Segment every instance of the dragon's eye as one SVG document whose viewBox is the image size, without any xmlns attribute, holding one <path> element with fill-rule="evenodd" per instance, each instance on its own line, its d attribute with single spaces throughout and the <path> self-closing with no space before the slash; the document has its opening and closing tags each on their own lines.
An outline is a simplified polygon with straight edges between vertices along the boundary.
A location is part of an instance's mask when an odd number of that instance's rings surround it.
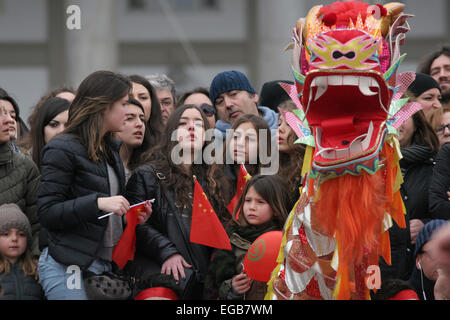
<svg viewBox="0 0 450 320">
<path fill-rule="evenodd" d="M 337 50 L 332 53 L 334 59 L 340 59 L 340 58 L 345 56 L 348 59 L 354 59 L 356 55 L 354 51 L 352 51 L 345 53 L 345 54 L 338 50 Z"/>
</svg>

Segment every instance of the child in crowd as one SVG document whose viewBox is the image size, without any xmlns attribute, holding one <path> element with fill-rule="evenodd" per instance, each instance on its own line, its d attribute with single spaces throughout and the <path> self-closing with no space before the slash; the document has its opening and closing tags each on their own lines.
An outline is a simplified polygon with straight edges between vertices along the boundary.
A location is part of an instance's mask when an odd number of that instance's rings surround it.
<svg viewBox="0 0 450 320">
<path fill-rule="evenodd" d="M 35 277 L 37 272 L 35 264 L 33 261 L 29 247 L 32 241 L 31 226 L 26 216 L 16 204 L 5 204 L 0 206 L 0 287 L 2 291 L 0 295 L 0 300 L 42 300 L 44 296 L 43 291 Z"/>
<path fill-rule="evenodd" d="M 204 298 L 209 299 L 236 300 L 246 299 L 251 300 L 262 300 L 266 292 L 266 284 L 262 282 L 252 281 L 241 268 L 246 252 L 257 238 L 267 232 L 281 230 L 288 215 L 289 198 L 284 181 L 278 176 L 258 175 L 249 180 L 234 212 L 233 219 L 230 223 L 228 229 L 232 250 L 216 250 L 213 255 L 205 282 Z M 237 212 L 241 213 L 236 217 Z"/>
</svg>

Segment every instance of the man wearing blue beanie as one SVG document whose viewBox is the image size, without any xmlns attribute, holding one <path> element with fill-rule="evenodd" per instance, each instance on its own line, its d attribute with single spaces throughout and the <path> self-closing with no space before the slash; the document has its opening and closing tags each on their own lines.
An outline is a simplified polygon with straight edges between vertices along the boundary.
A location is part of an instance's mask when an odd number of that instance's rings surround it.
<svg viewBox="0 0 450 320">
<path fill-rule="evenodd" d="M 247 114 L 251 114 L 258 115 L 264 118 L 272 131 L 277 130 L 278 120 L 278 116 L 276 112 L 264 106 L 258 106 L 258 95 L 250 83 L 248 79 L 242 72 L 233 70 L 222 72 L 215 76 L 210 86 L 210 98 L 218 112 L 220 120 L 216 122 L 216 128 L 221 131 L 224 137 L 226 136 L 226 130 L 231 128 L 234 122 L 241 116 Z"/>
<path fill-rule="evenodd" d="M 410 281 L 420 299 L 423 300 L 435 300 L 434 291 L 435 283 L 439 276 L 438 269 L 439 267 L 435 256 L 431 248 L 433 244 L 431 242 L 434 234 L 448 222 L 445 220 L 440 220 L 436 219 L 429 222 L 420 230 L 416 239 L 414 255 L 416 264 L 411 276 Z"/>
</svg>

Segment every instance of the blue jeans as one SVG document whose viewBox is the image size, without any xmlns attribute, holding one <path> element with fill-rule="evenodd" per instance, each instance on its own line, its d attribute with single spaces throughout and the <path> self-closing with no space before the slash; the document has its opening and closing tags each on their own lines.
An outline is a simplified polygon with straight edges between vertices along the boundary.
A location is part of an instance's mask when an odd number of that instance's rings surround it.
<svg viewBox="0 0 450 320">
<path fill-rule="evenodd" d="M 67 266 L 62 264 L 53 259 L 48 252 L 48 248 L 45 248 L 40 255 L 38 266 L 38 271 L 40 283 L 43 288 L 45 295 L 48 300 L 88 300 L 85 289 L 81 270 L 77 265 Z M 95 259 L 88 270 L 96 274 L 100 274 L 104 272 L 111 272 L 112 268 L 111 263 L 107 261 L 99 259 Z"/>
</svg>

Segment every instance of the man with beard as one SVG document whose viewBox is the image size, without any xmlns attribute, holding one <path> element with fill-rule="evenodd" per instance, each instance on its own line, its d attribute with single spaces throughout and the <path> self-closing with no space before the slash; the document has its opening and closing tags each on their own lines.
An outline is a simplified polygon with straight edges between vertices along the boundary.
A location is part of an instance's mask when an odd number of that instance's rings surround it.
<svg viewBox="0 0 450 320">
<path fill-rule="evenodd" d="M 444 45 L 439 51 L 433 52 L 430 56 L 425 59 L 420 68 L 420 72 L 427 74 L 434 78 L 439 84 L 441 89 L 442 98 L 442 102 L 445 103 L 450 102 L 450 45 Z"/>
</svg>

